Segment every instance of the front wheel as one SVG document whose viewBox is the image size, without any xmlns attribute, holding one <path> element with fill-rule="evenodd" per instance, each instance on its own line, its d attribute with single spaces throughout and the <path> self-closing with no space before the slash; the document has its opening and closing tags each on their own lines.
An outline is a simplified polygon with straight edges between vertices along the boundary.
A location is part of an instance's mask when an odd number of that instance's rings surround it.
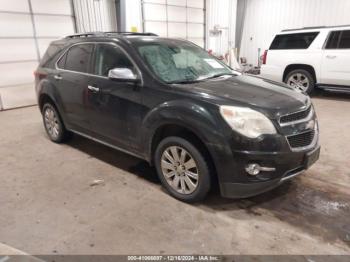
<svg viewBox="0 0 350 262">
<path fill-rule="evenodd" d="M 156 150 L 154 159 L 158 175 L 163 185 L 171 195 L 180 200 L 186 202 L 196 202 L 202 200 L 207 194 L 210 188 L 211 181 L 210 180 L 210 174 L 208 166 L 204 157 L 198 149 L 191 142 L 179 137 L 168 137 L 161 141 Z"/>
<path fill-rule="evenodd" d="M 302 69 L 298 69 L 290 72 L 288 74 L 285 79 L 285 83 L 289 85 L 294 88 L 298 89 L 308 94 L 311 94 L 314 88 L 315 82 L 314 78 L 313 77 L 308 71 Z"/>
</svg>

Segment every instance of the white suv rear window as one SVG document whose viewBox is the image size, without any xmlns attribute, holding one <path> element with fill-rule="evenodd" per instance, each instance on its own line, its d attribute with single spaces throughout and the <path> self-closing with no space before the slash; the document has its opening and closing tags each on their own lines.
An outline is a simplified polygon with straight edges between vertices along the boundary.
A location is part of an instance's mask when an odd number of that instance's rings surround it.
<svg viewBox="0 0 350 262">
<path fill-rule="evenodd" d="M 306 33 L 300 33 L 284 34 L 276 35 L 270 47 L 270 50 L 287 49 L 307 49 L 311 44 L 319 33 L 320 32 L 308 32 Z"/>
</svg>

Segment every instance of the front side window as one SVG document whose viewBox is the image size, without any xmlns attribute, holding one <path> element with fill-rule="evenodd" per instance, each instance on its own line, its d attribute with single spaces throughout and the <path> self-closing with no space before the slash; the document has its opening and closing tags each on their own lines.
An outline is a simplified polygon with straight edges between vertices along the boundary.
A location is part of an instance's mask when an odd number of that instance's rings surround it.
<svg viewBox="0 0 350 262">
<path fill-rule="evenodd" d="M 277 35 L 274 39 L 270 47 L 270 50 L 294 49 L 307 49 L 312 43 L 316 37 L 319 33 L 320 32 L 308 32 L 306 33 L 301 33 L 285 34 Z"/>
<path fill-rule="evenodd" d="M 93 44 L 80 44 L 71 47 L 66 54 L 62 57 L 58 63 L 59 68 L 61 68 L 67 70 L 86 73 L 88 72 L 89 64 L 90 59 L 93 48 Z"/>
<path fill-rule="evenodd" d="M 223 74 L 232 74 L 232 71 L 224 64 L 208 54 L 205 50 L 187 42 L 178 41 L 174 43 L 156 42 L 148 43 L 144 42 L 138 45 L 137 49 L 142 58 L 155 74 L 162 80 L 168 83 L 183 82 L 198 81 L 213 77 L 213 76 Z"/>
<path fill-rule="evenodd" d="M 130 69 L 135 72 L 133 64 L 120 48 L 113 45 L 105 44 L 97 44 L 96 49 L 95 56 L 94 71 L 93 73 L 97 75 L 102 76 L 108 77 L 109 70 L 116 68 L 126 68 Z"/>
</svg>

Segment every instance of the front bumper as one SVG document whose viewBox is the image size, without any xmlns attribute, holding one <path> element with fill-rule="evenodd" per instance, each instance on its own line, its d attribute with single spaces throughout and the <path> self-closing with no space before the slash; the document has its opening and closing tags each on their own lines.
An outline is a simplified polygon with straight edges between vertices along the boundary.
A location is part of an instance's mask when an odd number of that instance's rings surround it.
<svg viewBox="0 0 350 262">
<path fill-rule="evenodd" d="M 234 154 L 238 157 L 238 162 L 236 161 L 236 168 L 235 177 L 245 178 L 240 181 L 230 182 L 221 181 L 220 186 L 221 196 L 229 198 L 247 198 L 270 190 L 278 186 L 284 182 L 301 174 L 313 164 L 319 158 L 320 146 L 316 145 L 315 147 L 307 151 L 300 152 L 280 153 L 260 153 L 242 152 Z M 245 165 L 253 161 L 265 166 L 274 167 L 277 169 L 272 172 L 262 172 L 256 176 L 250 176 L 245 171 Z M 313 158 L 310 163 L 310 154 Z"/>
</svg>

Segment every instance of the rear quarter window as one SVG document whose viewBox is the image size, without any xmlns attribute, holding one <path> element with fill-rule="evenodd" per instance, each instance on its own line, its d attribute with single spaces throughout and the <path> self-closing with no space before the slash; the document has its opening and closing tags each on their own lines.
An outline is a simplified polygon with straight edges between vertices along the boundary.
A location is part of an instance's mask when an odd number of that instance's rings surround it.
<svg viewBox="0 0 350 262">
<path fill-rule="evenodd" d="M 307 49 L 312 43 L 316 37 L 319 33 L 320 32 L 308 32 L 306 33 L 302 33 L 284 34 L 276 35 L 270 47 L 270 50 L 274 50 L 293 49 Z"/>
<path fill-rule="evenodd" d="M 61 53 L 65 45 L 62 43 L 52 42 L 49 46 L 44 54 L 40 62 L 40 67 L 54 68 L 54 65 L 57 58 Z"/>
</svg>

